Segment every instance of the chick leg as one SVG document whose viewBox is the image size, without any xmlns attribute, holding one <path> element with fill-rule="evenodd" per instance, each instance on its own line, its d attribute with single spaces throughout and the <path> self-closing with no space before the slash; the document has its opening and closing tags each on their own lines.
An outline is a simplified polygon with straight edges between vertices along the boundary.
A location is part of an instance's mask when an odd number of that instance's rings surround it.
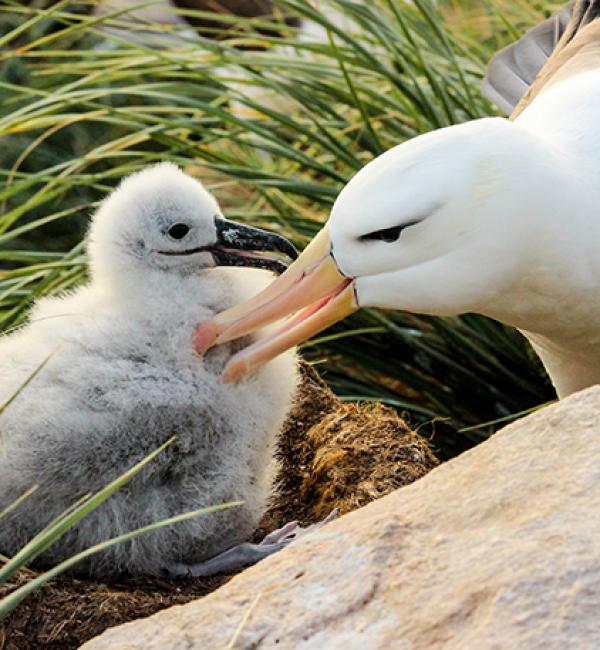
<svg viewBox="0 0 600 650">
<path fill-rule="evenodd" d="M 256 544 L 246 542 L 230 549 L 202 563 L 191 565 L 176 563 L 169 566 L 168 571 L 170 577 L 206 577 L 225 572 L 232 572 L 253 564 L 277 552 L 296 539 L 315 531 L 336 518 L 339 510 L 335 509 L 322 521 L 304 528 L 300 527 L 297 521 L 290 522 L 281 528 L 268 534 L 260 543 Z"/>
</svg>

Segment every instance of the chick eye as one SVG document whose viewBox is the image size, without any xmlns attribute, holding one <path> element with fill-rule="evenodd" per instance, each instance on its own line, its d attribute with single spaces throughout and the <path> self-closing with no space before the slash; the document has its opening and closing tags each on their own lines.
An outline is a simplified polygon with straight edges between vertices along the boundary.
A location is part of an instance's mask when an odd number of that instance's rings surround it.
<svg viewBox="0 0 600 650">
<path fill-rule="evenodd" d="M 169 227 L 167 233 L 172 239 L 179 240 L 183 239 L 190 231 L 190 227 L 183 223 L 178 223 Z"/>
<path fill-rule="evenodd" d="M 420 219 L 399 226 L 375 231 L 361 236 L 359 240 L 376 240 L 391 243 L 398 241 L 403 230 L 420 222 Z"/>
</svg>

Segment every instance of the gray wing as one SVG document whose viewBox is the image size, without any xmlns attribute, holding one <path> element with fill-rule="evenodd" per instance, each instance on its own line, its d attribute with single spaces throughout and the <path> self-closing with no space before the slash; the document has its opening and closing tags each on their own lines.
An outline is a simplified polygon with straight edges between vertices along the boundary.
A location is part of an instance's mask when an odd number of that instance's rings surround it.
<svg viewBox="0 0 600 650">
<path fill-rule="evenodd" d="M 555 49 L 569 25 L 573 12 L 575 2 L 573 1 L 546 21 L 529 30 L 520 40 L 497 53 L 490 63 L 482 87 L 484 95 L 506 113 L 510 115 L 529 88 Z"/>
</svg>

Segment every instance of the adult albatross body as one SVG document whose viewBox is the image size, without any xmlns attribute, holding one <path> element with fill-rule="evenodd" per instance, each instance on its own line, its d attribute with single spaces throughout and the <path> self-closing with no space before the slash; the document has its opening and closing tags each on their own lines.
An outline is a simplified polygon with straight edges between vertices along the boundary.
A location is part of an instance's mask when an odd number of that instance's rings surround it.
<svg viewBox="0 0 600 650">
<path fill-rule="evenodd" d="M 279 353 L 364 305 L 439 315 L 455 315 L 468 312 L 484 314 L 520 329 L 535 347 L 561 397 L 600 381 L 600 126 L 600 2 L 579 0 L 500 54 L 492 64 L 486 87 L 509 106 L 519 100 L 511 119 L 493 118 L 478 120 L 426 134 L 390 150 L 364 167 L 341 192 L 325 227 L 288 271 L 260 295 L 211 319 L 198 329 L 196 343 L 198 350 L 248 334 L 260 326 L 302 309 L 277 332 L 233 357 L 225 372 L 225 380 L 237 380 Z"/>
</svg>

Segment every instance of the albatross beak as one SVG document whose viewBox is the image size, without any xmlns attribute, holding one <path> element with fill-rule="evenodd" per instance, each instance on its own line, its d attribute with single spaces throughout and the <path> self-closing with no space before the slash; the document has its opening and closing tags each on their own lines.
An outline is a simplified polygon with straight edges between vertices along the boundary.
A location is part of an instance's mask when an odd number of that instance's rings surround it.
<svg viewBox="0 0 600 650">
<path fill-rule="evenodd" d="M 291 261 L 295 260 L 298 256 L 296 249 L 288 240 L 277 234 L 224 219 L 216 216 L 215 221 L 217 242 L 209 248 L 217 266 L 244 266 L 267 269 L 280 274 L 287 269 Z"/>
<path fill-rule="evenodd" d="M 340 272 L 331 253 L 331 243 L 327 230 L 323 229 L 289 268 L 267 288 L 251 299 L 219 314 L 199 326 L 196 332 L 194 346 L 200 355 L 214 345 L 233 340 L 251 333 L 288 315 L 297 313 L 272 334 L 248 347 L 232 357 L 225 369 L 223 379 L 226 383 L 238 381 L 279 354 L 316 334 L 358 309 L 355 298 L 353 281 Z"/>
</svg>

